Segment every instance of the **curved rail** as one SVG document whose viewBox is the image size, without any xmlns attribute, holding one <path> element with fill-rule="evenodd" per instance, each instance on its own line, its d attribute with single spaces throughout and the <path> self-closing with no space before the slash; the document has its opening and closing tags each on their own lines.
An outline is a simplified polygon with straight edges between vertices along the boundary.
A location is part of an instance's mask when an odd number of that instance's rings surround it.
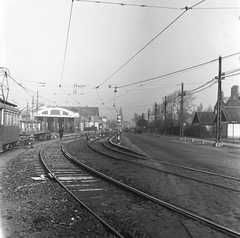
<svg viewBox="0 0 240 238">
<path fill-rule="evenodd" d="M 202 170 L 189 167 L 179 165 L 175 164 L 173 164 L 166 162 L 157 160 L 159 163 L 175 167 L 180 168 L 181 168 L 192 171 L 199 172 L 205 174 L 207 174 L 218 177 L 230 179 L 231 180 L 240 181 L 240 178 L 224 175 L 222 175 L 215 173 Z"/>
<path fill-rule="evenodd" d="M 153 169 L 153 170 L 169 174 L 186 179 L 197 182 L 225 189 L 240 193 L 240 189 L 236 188 L 229 187 L 222 185 L 206 181 L 201 180 L 184 175 L 174 172 L 169 171 L 162 169 L 157 168 L 147 165 L 143 165 L 147 168 Z M 186 169 L 197 172 L 220 177 L 237 181 L 240 181 L 240 179 L 233 177 L 228 176 L 220 175 L 213 173 L 205 171 L 195 169 L 182 166 L 177 166 L 172 165 L 172 166 L 181 168 Z M 94 141 L 90 141 L 88 144 L 89 147 L 96 152 L 108 157 L 115 159 L 117 159 L 117 158 L 108 154 L 98 150 L 94 148 L 94 147 L 90 145 L 97 140 L 92 140 Z M 119 149 L 118 153 L 126 154 L 130 156 L 132 156 L 130 152 L 129 154 L 126 152 L 121 152 Z M 135 161 L 128 161 L 130 160 L 126 161 L 129 163 L 138 164 L 139 166 L 139 163 Z M 172 164 L 163 162 L 159 161 L 159 163 L 166 164 L 166 165 L 170 165 Z M 134 156 L 140 159 L 144 159 L 141 157 L 140 157 Z M 108 149 L 112 150 L 113 149 L 109 147 Z"/>
<path fill-rule="evenodd" d="M 202 223 L 214 229 L 219 231 L 232 237 L 238 238 L 240 237 L 240 233 L 221 225 L 214 222 L 210 220 L 191 212 L 176 206 L 154 197 L 138 190 L 118 181 L 98 171 L 79 161 L 74 157 L 66 151 L 64 147 L 62 147 L 63 152 L 67 155 L 66 156 L 75 162 L 79 164 L 89 171 L 110 182 L 115 184 L 136 195 L 140 196 L 166 208 L 173 211 L 185 216 L 186 217 Z"/>
<path fill-rule="evenodd" d="M 123 150 L 127 151 L 127 153 L 135 155 L 135 157 L 140 156 L 146 157 L 147 156 L 139 152 L 131 150 L 130 148 L 114 143 L 113 140 L 117 135 L 115 135 L 110 138 L 108 140 L 111 145 L 117 148 L 123 149 Z M 117 152 L 119 152 L 118 150 Z M 123 153 L 122 151 L 121 153 Z"/>
<path fill-rule="evenodd" d="M 121 149 L 119 150 L 120 149 L 117 149 L 113 148 L 108 145 L 107 144 L 105 140 L 104 142 L 103 140 L 102 145 L 105 147 L 110 150 L 126 155 L 140 159 L 147 159 L 144 157 L 146 157 L 145 155 L 137 153 L 138 152 L 133 151 L 128 149 L 128 151 L 124 146 L 124 150 L 127 150 L 127 152 L 125 151 L 120 150 L 122 149 L 123 148 L 119 147 Z M 109 143 L 111 142 L 108 139 Z M 116 145 L 117 147 L 118 148 L 118 145 Z"/>
<path fill-rule="evenodd" d="M 108 232 L 115 236 L 119 238 L 125 238 L 120 234 L 112 227 L 101 218 L 95 213 L 85 204 L 76 196 L 59 180 L 49 168 L 45 162 L 43 157 L 42 152 L 45 147 L 43 147 L 39 153 L 40 160 L 44 167 L 44 168 L 47 172 L 48 176 L 52 179 L 53 179 L 70 194 L 79 204 L 91 214 L 105 227 Z M 63 153 L 68 156 L 63 146 L 61 146 Z M 76 160 L 73 161 L 77 162 Z"/>
</svg>

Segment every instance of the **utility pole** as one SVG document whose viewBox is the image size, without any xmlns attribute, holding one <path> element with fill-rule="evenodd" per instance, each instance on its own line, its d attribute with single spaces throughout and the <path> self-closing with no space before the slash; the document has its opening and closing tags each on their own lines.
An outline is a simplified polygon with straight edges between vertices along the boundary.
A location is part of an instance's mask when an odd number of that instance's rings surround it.
<svg viewBox="0 0 240 238">
<path fill-rule="evenodd" d="M 37 94 L 36 107 L 37 114 L 38 116 L 38 111 L 39 97 L 39 92 L 37 90 Z"/>
<path fill-rule="evenodd" d="M 149 133 L 149 129 L 150 117 L 150 109 L 148 109 L 148 135 Z"/>
<path fill-rule="evenodd" d="M 155 135 L 157 132 L 157 103 L 155 102 L 154 112 L 155 116 L 155 124 L 156 130 Z"/>
<path fill-rule="evenodd" d="M 27 104 L 27 109 L 26 116 L 26 120 L 28 120 L 29 108 L 28 101 Z"/>
<path fill-rule="evenodd" d="M 167 130 L 166 118 L 167 112 L 167 98 L 165 95 L 164 108 L 164 117 L 165 131 L 165 137 L 167 133 L 166 134 Z"/>
<path fill-rule="evenodd" d="M 221 118 L 222 96 L 221 82 L 222 76 L 222 58 L 223 57 L 219 56 L 219 68 L 218 77 L 214 77 L 218 79 L 218 87 L 217 104 L 217 114 L 216 131 L 216 137 L 215 146 L 218 147 L 222 146 L 221 139 Z"/>
<path fill-rule="evenodd" d="M 183 108 L 184 98 L 183 100 L 184 94 L 184 87 L 182 82 L 181 87 L 181 95 L 180 110 L 180 138 L 183 137 L 183 133 L 184 135 L 183 130 L 184 132 L 183 123 L 184 123 L 183 116 Z"/>
<path fill-rule="evenodd" d="M 34 96 L 32 96 L 32 121 L 34 118 Z"/>
</svg>

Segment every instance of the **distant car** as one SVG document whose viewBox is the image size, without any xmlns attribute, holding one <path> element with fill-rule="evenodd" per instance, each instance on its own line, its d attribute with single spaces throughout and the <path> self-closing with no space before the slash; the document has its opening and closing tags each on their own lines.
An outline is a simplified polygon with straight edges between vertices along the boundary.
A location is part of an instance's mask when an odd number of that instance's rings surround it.
<svg viewBox="0 0 240 238">
<path fill-rule="evenodd" d="M 142 134 L 142 128 L 140 127 L 135 127 L 134 131 L 136 135 L 138 133 L 141 134 Z"/>
</svg>

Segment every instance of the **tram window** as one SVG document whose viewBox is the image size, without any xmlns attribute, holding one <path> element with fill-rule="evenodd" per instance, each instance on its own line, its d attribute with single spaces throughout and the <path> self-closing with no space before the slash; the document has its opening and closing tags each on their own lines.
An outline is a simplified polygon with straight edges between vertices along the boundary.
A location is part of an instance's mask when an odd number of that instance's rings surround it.
<svg viewBox="0 0 240 238">
<path fill-rule="evenodd" d="M 0 110 L 0 125 L 2 125 L 2 110 Z"/>
<path fill-rule="evenodd" d="M 20 115 L 17 115 L 17 122 L 16 120 L 17 125 L 19 125 L 20 119 Z"/>
<path fill-rule="evenodd" d="M 4 112 L 4 124 L 5 126 L 8 125 L 8 114 L 5 110 Z"/>
<path fill-rule="evenodd" d="M 17 125 L 16 122 L 16 116 L 17 116 L 14 112 L 13 117 L 13 124 L 14 126 Z"/>
<path fill-rule="evenodd" d="M 13 125 L 14 121 L 14 117 L 13 119 L 14 116 L 13 113 L 10 112 L 10 125 Z"/>
</svg>

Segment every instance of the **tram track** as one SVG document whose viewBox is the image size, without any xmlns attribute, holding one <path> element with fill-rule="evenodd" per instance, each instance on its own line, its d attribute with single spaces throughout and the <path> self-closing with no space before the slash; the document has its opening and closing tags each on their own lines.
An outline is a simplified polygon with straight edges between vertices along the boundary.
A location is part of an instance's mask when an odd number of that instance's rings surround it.
<svg viewBox="0 0 240 238">
<path fill-rule="evenodd" d="M 114 183 L 119 187 L 120 186 L 130 191 L 130 192 L 142 197 L 145 199 L 149 200 L 152 202 L 164 207 L 184 216 L 202 223 L 212 228 L 230 236 L 231 237 L 239 237 L 240 233 L 237 232 L 233 230 L 218 224 L 194 213 L 192 213 L 179 207 L 173 205 L 157 198 L 150 195 L 144 193 L 138 190 L 120 182 L 108 177 L 109 176 L 104 175 L 90 168 L 87 168 L 85 164 L 83 162 L 82 166 L 83 166 L 89 170 L 90 170 L 90 173 L 95 173 L 99 174 L 97 175 L 109 180 Z M 61 179 L 63 183 L 65 182 L 69 184 L 65 186 L 69 186 L 74 180 L 75 182 L 79 179 L 72 179 L 66 178 L 66 171 L 64 174 L 66 180 L 64 182 L 63 176 L 61 178 L 61 173 L 63 174 L 63 171 L 59 171 L 58 173 L 57 171 L 57 177 L 60 177 L 60 181 Z M 63 151 L 68 158 L 74 161 L 74 163 L 79 163 L 79 161 L 68 153 L 63 146 Z M 56 179 L 56 174 L 53 172 L 51 172 L 53 178 Z M 57 166 L 50 163 L 52 167 L 50 168 L 53 169 L 53 166 Z M 72 188 L 76 185 L 71 184 Z M 74 176 L 70 175 L 70 177 L 74 178 Z M 66 169 L 64 166 L 63 170 L 65 170 Z M 76 173 L 76 171 L 73 172 Z M 99 197 L 99 195 L 96 196 Z"/>
<path fill-rule="evenodd" d="M 159 160 L 160 159 L 153 159 L 158 163 L 162 164 L 169 168 L 168 170 L 154 167 L 152 165 L 148 165 L 141 162 L 141 160 L 146 159 L 146 155 L 141 154 L 134 151 L 125 147 L 117 145 L 116 143 L 108 142 L 112 140 L 105 140 L 100 143 L 99 142 L 100 146 L 94 146 L 94 143 L 98 141 L 95 140 L 88 143 L 89 147 L 98 153 L 105 155 L 114 159 L 119 159 L 119 157 L 113 156 L 112 153 L 108 153 L 108 149 L 110 152 L 111 150 L 120 154 L 124 154 L 131 158 L 132 157 L 138 160 L 130 160 L 123 157 L 122 160 L 130 163 L 139 164 L 148 168 L 164 173 L 173 175 L 181 178 L 186 179 L 216 187 L 229 190 L 235 192 L 240 193 L 239 184 L 240 186 L 240 178 L 226 175 L 219 174 L 199 169 L 175 164 Z M 215 182 L 209 182 L 209 176 L 213 178 L 210 179 Z M 100 149 L 101 146 L 105 147 L 107 150 Z M 221 180 L 220 182 L 219 177 Z M 222 184 L 219 183 L 222 182 Z"/>
<path fill-rule="evenodd" d="M 47 170 L 48 176 L 58 182 L 68 193 L 103 225 L 108 233 L 116 237 L 124 238 L 125 231 L 123 230 L 117 231 L 116 226 L 114 229 L 114 224 L 110 224 L 104 220 L 105 215 L 113 213 L 113 209 L 119 213 L 123 213 L 122 204 L 124 204 L 128 207 L 126 204 L 131 203 L 132 198 L 123 191 L 119 190 L 119 187 L 113 186 L 98 176 L 106 178 L 105 176 L 82 163 L 80 163 L 66 151 L 64 146 L 62 146 L 62 151 L 64 155 L 57 154 L 53 155 L 52 151 L 50 156 L 45 154 L 43 150 L 40 153 L 41 160 Z M 128 237 L 133 237 L 135 237 L 134 234 L 141 234 L 143 238 L 151 238 L 146 233 L 137 229 L 133 229 L 132 236 L 130 236 L 130 232 L 127 231 Z M 58 159 L 54 159 L 55 155 Z"/>
</svg>

